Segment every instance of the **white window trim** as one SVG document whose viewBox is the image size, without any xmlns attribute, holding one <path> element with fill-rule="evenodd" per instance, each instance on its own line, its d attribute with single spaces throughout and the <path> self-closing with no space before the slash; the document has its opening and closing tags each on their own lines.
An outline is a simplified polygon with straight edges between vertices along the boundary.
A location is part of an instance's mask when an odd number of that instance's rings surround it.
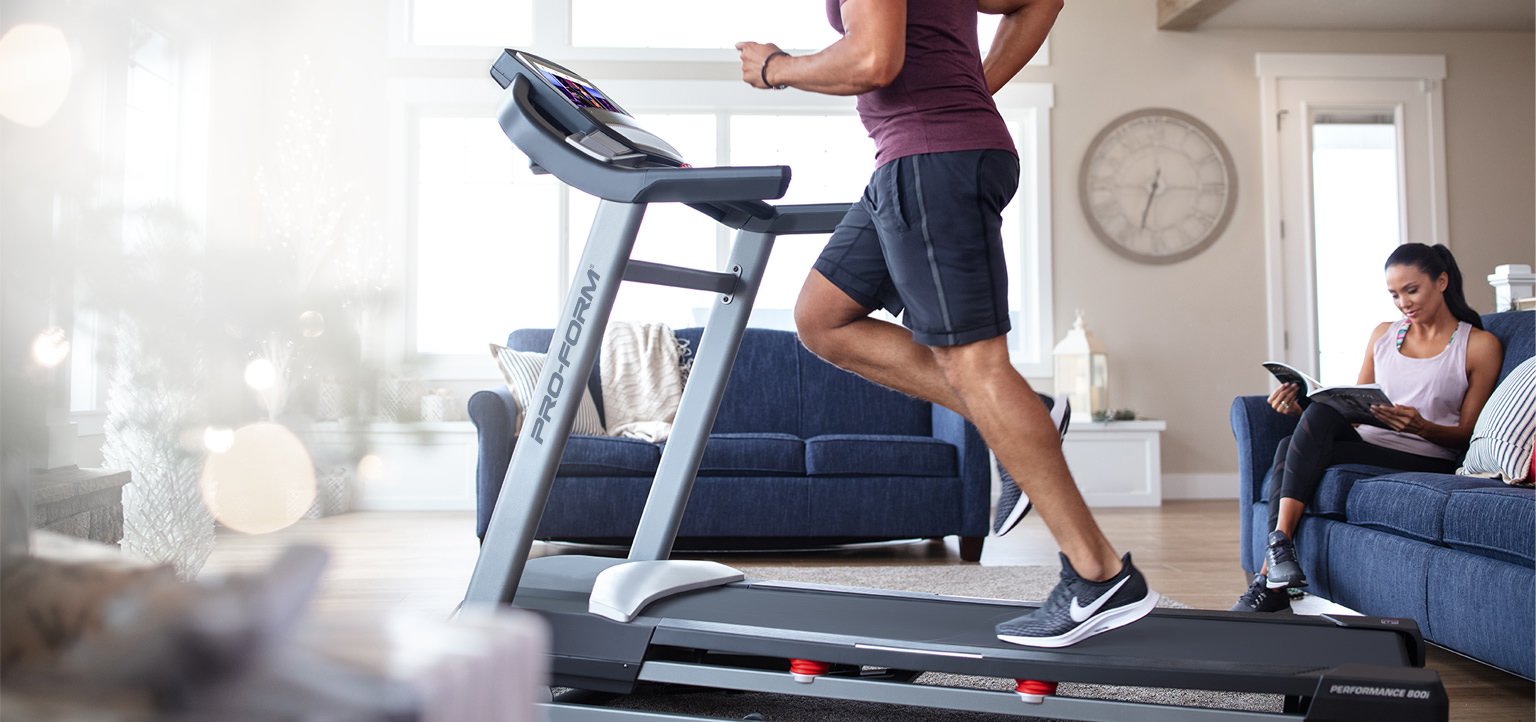
<svg viewBox="0 0 1536 722">
<path fill-rule="evenodd" d="M 1261 87 L 1261 146 L 1263 157 L 1263 201 L 1266 269 L 1267 341 L 1269 358 L 1282 358 L 1286 356 L 1284 280 L 1285 260 L 1280 232 L 1283 187 L 1280 172 L 1279 129 L 1275 121 L 1279 110 L 1279 81 L 1287 78 L 1419 80 L 1424 86 L 1429 122 L 1427 133 L 1431 166 L 1428 181 L 1431 185 L 1433 238 L 1429 242 L 1450 246 L 1445 154 L 1443 84 L 1446 74 L 1445 56 L 1436 55 L 1256 53 L 1255 68 Z"/>
</svg>

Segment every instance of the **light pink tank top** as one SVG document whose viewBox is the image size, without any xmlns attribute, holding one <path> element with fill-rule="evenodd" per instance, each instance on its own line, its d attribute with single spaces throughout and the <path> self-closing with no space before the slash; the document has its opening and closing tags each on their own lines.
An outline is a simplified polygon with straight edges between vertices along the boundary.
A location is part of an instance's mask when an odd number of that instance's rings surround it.
<svg viewBox="0 0 1536 722">
<path fill-rule="evenodd" d="M 1413 358 L 1402 354 L 1397 348 L 1396 340 L 1400 329 L 1408 323 L 1407 319 L 1401 319 L 1391 325 L 1373 347 L 1375 379 L 1393 403 L 1416 408 L 1422 417 L 1436 424 L 1453 426 L 1459 424 L 1461 406 L 1468 388 L 1466 353 L 1472 325 L 1465 322 L 1459 322 L 1451 341 L 1438 355 L 1428 358 Z M 1437 445 L 1417 435 L 1371 426 L 1361 425 L 1357 430 L 1365 441 L 1380 446 L 1429 457 L 1456 459 L 1461 452 Z"/>
</svg>

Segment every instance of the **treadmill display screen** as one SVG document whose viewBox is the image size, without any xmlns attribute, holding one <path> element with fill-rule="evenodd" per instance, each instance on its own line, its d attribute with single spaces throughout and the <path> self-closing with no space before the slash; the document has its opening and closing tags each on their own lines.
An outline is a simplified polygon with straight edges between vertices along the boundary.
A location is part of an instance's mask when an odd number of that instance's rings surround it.
<svg viewBox="0 0 1536 722">
<path fill-rule="evenodd" d="M 536 68 L 554 88 L 561 91 L 572 104 L 578 107 L 596 109 L 625 115 L 629 115 L 612 101 L 601 91 L 586 80 L 565 73 L 535 61 Z"/>
</svg>

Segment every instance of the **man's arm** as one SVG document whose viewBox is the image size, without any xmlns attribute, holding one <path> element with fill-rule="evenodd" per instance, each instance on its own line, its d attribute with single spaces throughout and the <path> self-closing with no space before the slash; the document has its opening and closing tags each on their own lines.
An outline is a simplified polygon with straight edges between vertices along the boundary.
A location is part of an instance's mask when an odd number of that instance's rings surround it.
<svg viewBox="0 0 1536 722">
<path fill-rule="evenodd" d="M 778 55 L 770 60 L 767 71 L 768 86 L 762 82 L 762 65 L 769 56 L 781 50 L 776 45 L 751 42 L 737 43 L 742 65 L 742 80 L 757 88 L 785 85 L 807 91 L 835 95 L 855 95 L 888 85 L 901 70 L 905 57 L 906 0 L 845 0 L 842 5 L 842 18 L 845 31 L 843 38 L 817 53 L 801 56 Z"/>
<path fill-rule="evenodd" d="M 980 13 L 1003 15 L 990 49 L 982 62 L 989 92 L 995 94 L 1025 66 L 1043 44 L 1063 6 L 1063 0 L 978 0 L 978 9 Z"/>
</svg>

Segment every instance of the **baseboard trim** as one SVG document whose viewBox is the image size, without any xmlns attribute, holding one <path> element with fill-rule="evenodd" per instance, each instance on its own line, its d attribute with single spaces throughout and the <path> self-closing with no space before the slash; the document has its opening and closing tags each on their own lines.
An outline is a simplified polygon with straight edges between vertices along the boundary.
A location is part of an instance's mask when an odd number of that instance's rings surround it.
<svg viewBox="0 0 1536 722">
<path fill-rule="evenodd" d="M 1162 496 L 1163 500 L 1238 499 L 1239 475 L 1235 473 L 1207 473 L 1177 474 L 1163 473 L 1162 478 Z"/>
</svg>

